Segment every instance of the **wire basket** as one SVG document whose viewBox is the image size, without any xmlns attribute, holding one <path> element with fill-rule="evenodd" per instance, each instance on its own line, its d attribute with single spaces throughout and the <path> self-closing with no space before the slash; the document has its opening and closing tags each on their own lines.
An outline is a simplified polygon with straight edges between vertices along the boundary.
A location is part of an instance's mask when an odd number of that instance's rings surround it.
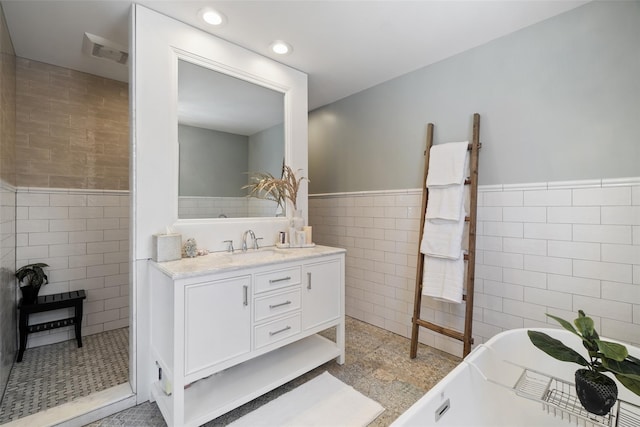
<svg viewBox="0 0 640 427">
<path fill-rule="evenodd" d="M 552 415 L 568 421 L 576 426 L 589 427 L 640 427 L 640 407 L 625 401 L 618 400 L 607 415 L 601 416 L 590 413 L 583 408 L 577 396 L 574 384 L 529 369 L 525 369 L 514 387 L 516 394 L 529 399 L 541 401 L 543 410 Z"/>
</svg>

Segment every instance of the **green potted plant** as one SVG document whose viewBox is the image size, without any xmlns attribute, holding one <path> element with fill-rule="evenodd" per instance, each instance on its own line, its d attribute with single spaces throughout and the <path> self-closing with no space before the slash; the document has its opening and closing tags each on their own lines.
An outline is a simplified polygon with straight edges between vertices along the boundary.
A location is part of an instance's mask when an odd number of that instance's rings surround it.
<svg viewBox="0 0 640 427">
<path fill-rule="evenodd" d="M 48 283 L 48 278 L 43 269 L 44 267 L 48 267 L 48 265 L 44 263 L 36 263 L 32 264 L 29 264 L 22 267 L 16 271 L 15 275 L 18 280 L 21 292 L 22 292 L 22 298 L 23 304 L 31 304 L 35 303 L 41 286 Z"/>
<path fill-rule="evenodd" d="M 618 390 L 615 381 L 602 373 L 611 372 L 619 382 L 634 393 L 640 396 L 640 360 L 628 354 L 627 348 L 623 345 L 600 339 L 595 329 L 593 320 L 585 315 L 584 311 L 578 310 L 578 317 L 574 321 L 575 328 L 570 322 L 549 314 L 546 315 L 555 320 L 565 329 L 580 337 L 584 346 L 588 352 L 589 361 L 576 351 L 544 333 L 537 331 L 527 331 L 529 337 L 534 346 L 551 356 L 561 361 L 573 362 L 585 367 L 577 370 L 575 374 L 576 391 L 579 399 L 585 409 L 591 413 L 598 415 L 606 415 L 617 400 Z"/>
</svg>

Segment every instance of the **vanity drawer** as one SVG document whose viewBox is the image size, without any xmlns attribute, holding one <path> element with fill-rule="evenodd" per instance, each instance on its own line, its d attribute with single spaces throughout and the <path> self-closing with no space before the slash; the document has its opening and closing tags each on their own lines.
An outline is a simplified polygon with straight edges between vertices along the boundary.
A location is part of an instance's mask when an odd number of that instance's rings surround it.
<svg viewBox="0 0 640 427">
<path fill-rule="evenodd" d="M 276 270 L 261 274 L 257 274 L 255 277 L 255 294 L 294 285 L 301 283 L 301 267 L 299 266 L 289 268 Z"/>
<path fill-rule="evenodd" d="M 301 317 L 299 313 L 289 316 L 289 317 L 255 327 L 254 340 L 255 348 L 257 349 L 299 333 L 301 329 Z"/>
<path fill-rule="evenodd" d="M 286 313 L 300 309 L 301 303 L 301 292 L 299 288 L 275 295 L 256 299 L 254 306 L 254 321 L 259 322 L 269 318 L 270 317 Z"/>
</svg>

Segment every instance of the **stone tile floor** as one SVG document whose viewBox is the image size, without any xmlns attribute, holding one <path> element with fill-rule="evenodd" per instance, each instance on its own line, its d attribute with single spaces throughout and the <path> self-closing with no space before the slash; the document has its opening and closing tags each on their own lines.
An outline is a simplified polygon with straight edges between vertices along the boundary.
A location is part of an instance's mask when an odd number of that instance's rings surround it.
<svg viewBox="0 0 640 427">
<path fill-rule="evenodd" d="M 54 344 L 26 349 L 22 363 L 14 363 L 0 407 L 0 425 L 70 401 L 74 399 L 124 383 L 128 381 L 128 327 L 83 337 L 83 347 L 78 349 L 76 339 Z"/>
<path fill-rule="evenodd" d="M 346 361 L 344 365 L 338 365 L 335 361 L 329 362 L 302 376 L 206 424 L 205 427 L 223 426 L 250 412 L 271 400 L 326 371 L 365 395 L 380 403 L 386 410 L 370 425 L 376 427 L 387 426 L 431 388 L 460 362 L 458 358 L 420 344 L 417 359 L 409 359 L 410 341 L 406 338 L 357 320 L 347 317 L 346 328 Z M 90 424 L 91 427 L 113 427 L 117 426 L 144 427 L 160 427 L 166 425 L 156 405 L 148 402 Z"/>
</svg>

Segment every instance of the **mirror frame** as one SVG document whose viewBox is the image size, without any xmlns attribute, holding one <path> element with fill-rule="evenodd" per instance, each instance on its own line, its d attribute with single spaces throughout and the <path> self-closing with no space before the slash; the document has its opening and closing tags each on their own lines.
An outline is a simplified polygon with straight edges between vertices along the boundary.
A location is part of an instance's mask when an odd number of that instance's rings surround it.
<svg viewBox="0 0 640 427">
<path fill-rule="evenodd" d="M 276 109 L 278 114 L 272 117 L 279 120 L 278 124 L 270 125 L 260 130 L 260 133 L 275 126 L 281 127 L 282 137 L 273 142 L 278 145 L 269 150 L 272 168 L 246 166 L 240 170 L 234 169 L 234 180 L 245 180 L 232 190 L 239 194 L 228 197 L 240 203 L 242 199 L 250 202 L 251 198 L 243 197 L 242 192 L 245 196 L 247 191 L 240 188 L 249 183 L 250 172 L 269 172 L 276 176 L 279 172 L 283 162 L 289 165 L 290 157 L 290 152 L 287 148 L 290 141 L 285 133 L 286 119 L 284 112 L 285 104 L 286 90 L 281 84 L 270 82 L 256 81 L 255 76 L 243 76 L 239 78 L 227 70 L 221 70 L 218 63 L 181 52 L 177 52 L 178 68 L 178 91 L 176 102 L 179 108 L 182 101 L 181 84 L 186 76 L 179 74 L 187 67 L 199 67 L 197 78 L 190 80 L 191 90 L 201 93 L 208 93 L 211 104 L 207 104 L 204 110 L 202 104 L 192 104 L 191 108 L 196 108 L 199 112 L 206 113 L 208 107 L 215 113 L 215 95 L 220 87 L 228 81 L 233 85 L 238 84 L 259 92 L 259 97 L 264 92 L 269 92 L 271 98 L 265 108 Z M 178 173 L 178 221 L 193 219 L 223 219 L 252 218 L 276 218 L 277 203 L 269 200 L 268 205 L 261 204 L 259 215 L 252 215 L 251 209 L 244 215 L 233 215 L 233 208 L 230 215 L 221 217 L 216 213 L 208 216 L 200 215 L 180 215 L 180 201 L 184 198 L 195 198 L 199 197 L 221 199 L 226 197 L 215 194 L 211 194 L 198 196 L 181 194 L 183 173 L 185 164 L 181 159 L 182 151 L 181 141 L 177 141 L 180 145 L 180 151 Z M 255 104 L 249 107 L 252 102 L 252 98 L 246 98 L 240 105 L 230 91 L 223 101 L 225 110 L 230 107 L 237 111 L 238 117 L 232 116 L 232 120 L 247 123 L 246 117 L 243 113 L 246 104 L 248 108 L 255 108 Z M 178 120 L 178 128 L 183 125 L 221 132 L 229 132 L 233 134 L 233 130 L 196 124 L 186 124 Z M 204 181 L 200 180 L 199 185 L 204 185 L 208 179 L 216 180 L 220 173 L 210 169 L 206 173 L 208 178 Z M 206 87 L 209 73 L 216 82 Z M 214 210 L 228 214 L 221 207 Z M 251 137 L 244 132 L 239 135 L 247 135 L 247 141 Z M 215 156 L 217 151 L 213 151 L 208 155 Z M 262 114 L 259 109 L 255 114 Z M 271 117 L 271 110 L 266 113 Z M 213 164 L 220 165 L 220 160 Z M 195 171 L 196 177 L 200 173 Z M 286 217 L 286 205 L 284 214 Z M 189 120 L 188 115 L 185 119 Z"/>
<path fill-rule="evenodd" d="M 287 106 L 289 106 L 290 88 L 279 83 L 244 71 L 224 64 L 183 51 L 179 49 L 174 49 L 175 58 L 176 80 L 176 89 L 178 86 L 178 61 L 184 61 L 207 69 L 216 72 L 281 93 L 284 99 L 284 160 L 285 164 L 291 164 L 292 159 L 291 138 L 291 127 L 288 122 Z M 176 195 L 176 220 L 175 225 L 179 227 L 188 224 L 198 224 L 204 221 L 225 222 L 232 222 L 240 220 L 247 220 L 259 222 L 273 220 L 277 217 L 251 217 L 229 218 L 180 218 L 178 211 L 178 199 L 180 195 L 179 189 Z M 176 182 L 179 188 L 180 171 L 179 162 L 179 155 L 175 156 L 177 175 Z M 179 150 L 178 141 L 178 117 L 176 108 L 176 119 L 175 123 L 176 131 L 176 137 L 175 139 L 176 149 Z M 175 91 L 175 105 L 178 106 L 178 101 L 179 91 Z M 289 213 L 292 209 L 288 204 L 285 211 Z M 290 212 L 287 217 L 291 216 Z"/>
<path fill-rule="evenodd" d="M 173 228 L 182 233 L 184 238 L 196 236 L 201 236 L 197 241 L 200 247 L 213 251 L 221 251 L 226 250 L 226 245 L 222 240 L 214 241 L 206 237 L 211 234 L 206 232 L 212 226 L 219 225 L 232 228 L 243 227 L 247 229 L 252 226 L 258 237 L 263 237 L 264 246 L 273 246 L 278 231 L 286 230 L 290 219 L 294 211 L 291 203 L 287 200 L 286 217 L 205 218 L 181 219 L 178 214 L 179 178 L 178 116 L 177 112 L 178 94 L 178 61 L 181 60 L 254 84 L 282 93 L 284 100 L 284 160 L 286 164 L 293 165 L 294 170 L 298 169 L 307 170 L 306 147 L 306 137 L 305 141 L 305 152 L 304 167 L 300 168 L 300 162 L 295 160 L 294 149 L 293 122 L 295 104 L 292 100 L 295 91 L 299 89 L 290 83 L 264 74 L 228 63 L 221 62 L 178 47 L 172 46 L 172 68 L 173 74 L 172 107 L 172 139 L 175 152 L 173 168 L 175 172 L 174 188 L 173 192 L 175 203 L 173 210 Z M 307 194 L 306 181 L 303 181 L 304 190 L 299 193 L 300 200 L 298 205 L 304 205 L 303 211 L 306 219 L 307 211 Z M 233 240 L 234 247 L 240 247 L 241 231 L 234 233 L 239 237 L 223 240 Z M 305 101 L 305 121 L 307 112 Z M 305 76 L 305 92 L 306 90 L 306 74 Z"/>
</svg>

